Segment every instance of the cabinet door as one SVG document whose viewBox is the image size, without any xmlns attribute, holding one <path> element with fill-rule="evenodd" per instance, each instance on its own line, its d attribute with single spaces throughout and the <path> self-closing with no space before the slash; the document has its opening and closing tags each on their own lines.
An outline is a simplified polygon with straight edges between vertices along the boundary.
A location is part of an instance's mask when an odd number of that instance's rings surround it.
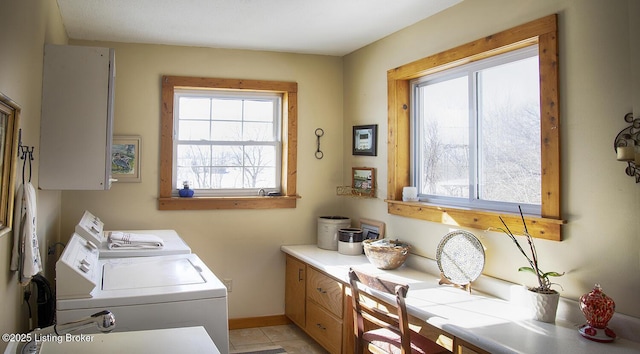
<svg viewBox="0 0 640 354">
<path fill-rule="evenodd" d="M 287 254 L 286 261 L 285 299 L 285 315 L 301 328 L 305 328 L 305 309 L 306 293 L 305 289 L 306 271 L 306 265 L 302 262 L 288 255 Z"/>
<path fill-rule="evenodd" d="M 40 189 L 65 190 L 104 190 L 110 188 L 111 166 L 111 156 L 115 63 L 114 50 L 107 48 L 55 45 L 46 45 L 44 55 L 40 146 L 39 177 L 39 185 Z"/>
</svg>

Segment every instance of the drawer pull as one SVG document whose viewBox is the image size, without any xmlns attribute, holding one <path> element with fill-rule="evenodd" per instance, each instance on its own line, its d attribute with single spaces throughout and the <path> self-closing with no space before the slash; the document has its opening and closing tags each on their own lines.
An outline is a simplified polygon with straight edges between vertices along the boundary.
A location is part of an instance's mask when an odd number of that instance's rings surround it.
<svg viewBox="0 0 640 354">
<path fill-rule="evenodd" d="M 323 293 L 321 294 L 326 294 L 327 292 L 328 291 L 324 290 L 320 287 L 316 288 L 318 292 Z"/>
<path fill-rule="evenodd" d="M 299 282 L 305 280 L 302 277 L 303 270 L 304 269 L 300 268 L 298 270 L 298 280 Z"/>
<path fill-rule="evenodd" d="M 325 329 L 326 331 L 326 327 L 323 326 L 319 323 L 317 323 L 316 326 L 320 329 L 324 331 Z"/>
</svg>

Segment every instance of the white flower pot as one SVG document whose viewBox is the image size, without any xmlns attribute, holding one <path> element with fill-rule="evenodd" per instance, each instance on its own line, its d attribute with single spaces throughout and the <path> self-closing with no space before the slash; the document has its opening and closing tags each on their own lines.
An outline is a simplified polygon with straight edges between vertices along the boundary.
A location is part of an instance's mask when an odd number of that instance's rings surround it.
<svg viewBox="0 0 640 354">
<path fill-rule="evenodd" d="M 511 289 L 516 291 L 512 293 L 512 299 L 513 303 L 523 308 L 528 318 L 544 322 L 551 323 L 555 322 L 556 314 L 559 301 L 559 293 L 555 292 L 550 294 L 538 293 L 530 290 L 523 286 L 516 289 Z"/>
<path fill-rule="evenodd" d="M 539 293 L 529 290 L 525 291 L 529 297 L 530 313 L 532 319 L 544 322 L 551 323 L 555 322 L 556 314 L 559 301 L 559 293 L 557 292 L 549 294 Z"/>
</svg>

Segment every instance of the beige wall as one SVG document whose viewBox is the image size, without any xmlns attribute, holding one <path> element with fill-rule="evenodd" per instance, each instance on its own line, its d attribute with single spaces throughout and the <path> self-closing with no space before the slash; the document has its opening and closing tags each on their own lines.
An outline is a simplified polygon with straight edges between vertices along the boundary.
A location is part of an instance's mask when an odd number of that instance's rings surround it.
<svg viewBox="0 0 640 354">
<path fill-rule="evenodd" d="M 345 91 L 344 128 L 346 133 L 354 124 L 378 124 L 383 132 L 387 131 L 386 114 L 386 71 L 407 63 L 553 13 L 559 13 L 560 92 L 562 163 L 562 215 L 569 223 L 563 227 L 564 242 L 536 241 L 543 269 L 568 272 L 556 281 L 564 288 L 560 294 L 572 300 L 591 290 L 596 282 L 601 284 L 606 293 L 616 301 L 616 311 L 639 317 L 638 295 L 640 289 L 640 220 L 637 216 L 640 208 L 640 186 L 624 173 L 625 164 L 616 161 L 613 146 L 614 137 L 625 125 L 622 117 L 632 110 L 631 81 L 631 62 L 636 74 L 640 67 L 638 60 L 631 61 L 629 19 L 638 19 L 638 6 L 630 6 L 634 1 L 566 0 L 483 0 L 464 2 L 349 55 L 344 58 Z M 403 239 L 414 245 L 417 253 L 434 259 L 438 242 L 451 228 L 444 225 L 388 215 L 383 199 L 386 195 L 386 146 L 382 136 L 378 158 L 352 157 L 345 148 L 345 181 L 351 166 L 372 166 L 378 168 L 378 200 L 349 200 L 348 207 L 350 217 L 368 217 L 386 222 L 390 237 Z M 507 280 L 533 285 L 531 275 L 517 273 L 518 267 L 526 265 L 526 261 L 507 237 L 499 233 L 471 230 L 486 247 L 487 262 L 483 273 Z M 345 133 L 345 147 L 351 138 Z M 635 7 L 635 15 L 627 13 Z"/>
<path fill-rule="evenodd" d="M 343 154 L 342 137 L 342 60 L 338 57 L 202 48 L 114 43 L 71 42 L 77 44 L 114 47 L 116 51 L 116 88 L 114 134 L 142 135 L 142 183 L 114 183 L 108 192 L 62 192 L 62 237 L 67 239 L 85 208 L 100 217 L 108 229 L 175 229 L 220 279 L 233 279 L 233 288 L 229 296 L 229 313 L 231 318 L 284 314 L 284 258 L 278 249 L 282 244 L 315 243 L 315 219 L 321 215 L 341 213 L 340 205 L 334 189 L 341 183 Z M 301 198 L 296 209 L 257 210 L 158 211 L 156 200 L 159 188 L 160 82 L 162 75 L 175 75 L 291 81 L 298 82 L 298 192 Z M 314 157 L 316 146 L 315 128 L 325 129 L 321 142 L 324 158 L 319 160 Z"/>
<path fill-rule="evenodd" d="M 43 46 L 44 42 L 59 43 L 66 43 L 67 40 L 55 0 L 37 0 L 27 1 L 11 0 L 2 2 L 2 19 L 0 25 L 0 91 L 22 106 L 21 124 L 23 145 L 35 146 L 35 160 L 33 164 L 32 182 L 37 185 L 38 150 L 40 131 L 40 108 L 41 98 Z M 16 273 L 8 271 L 13 238 L 11 234 L 0 236 L 0 312 L 0 333 L 14 333 L 28 330 L 28 311 L 27 306 L 22 304 L 22 288 L 18 284 Z M 54 242 L 58 239 L 60 212 L 60 192 L 38 192 L 38 232 L 43 260 L 49 266 L 46 273 L 51 274 L 50 261 L 44 253 L 45 245 Z M 19 161 L 19 179 L 21 184 L 21 173 L 22 161 Z M 0 342 L 0 350 L 3 351 L 6 343 Z"/>
</svg>

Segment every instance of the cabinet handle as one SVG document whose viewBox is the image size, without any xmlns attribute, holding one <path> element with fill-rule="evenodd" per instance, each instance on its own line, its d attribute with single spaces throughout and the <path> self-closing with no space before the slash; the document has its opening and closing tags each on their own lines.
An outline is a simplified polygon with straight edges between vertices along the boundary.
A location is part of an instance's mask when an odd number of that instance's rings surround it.
<svg viewBox="0 0 640 354">
<path fill-rule="evenodd" d="M 303 270 L 302 268 L 299 268 L 298 273 L 298 279 L 299 283 L 300 281 L 304 281 L 303 280 L 302 276 Z"/>
<path fill-rule="evenodd" d="M 326 331 L 326 327 L 323 326 L 319 323 L 317 323 L 316 326 L 320 329 L 324 331 L 325 329 Z"/>
<path fill-rule="evenodd" d="M 316 288 L 318 292 L 323 293 L 321 294 L 326 294 L 327 292 L 328 291 L 324 290 L 320 287 Z"/>
</svg>

